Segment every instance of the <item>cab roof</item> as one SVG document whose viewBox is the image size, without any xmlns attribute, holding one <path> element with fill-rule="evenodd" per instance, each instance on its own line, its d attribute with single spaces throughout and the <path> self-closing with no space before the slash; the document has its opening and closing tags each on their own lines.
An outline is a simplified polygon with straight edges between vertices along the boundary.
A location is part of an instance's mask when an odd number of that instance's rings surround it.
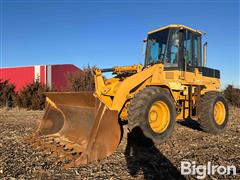
<svg viewBox="0 0 240 180">
<path fill-rule="evenodd" d="M 204 32 L 199 30 L 193 29 L 184 25 L 176 24 L 172 24 L 165 26 L 154 30 L 149 32 L 148 31 L 148 35 L 156 32 L 164 30 L 170 28 L 174 28 L 185 29 L 198 33 L 202 35 L 203 34 L 207 34 Z"/>
</svg>

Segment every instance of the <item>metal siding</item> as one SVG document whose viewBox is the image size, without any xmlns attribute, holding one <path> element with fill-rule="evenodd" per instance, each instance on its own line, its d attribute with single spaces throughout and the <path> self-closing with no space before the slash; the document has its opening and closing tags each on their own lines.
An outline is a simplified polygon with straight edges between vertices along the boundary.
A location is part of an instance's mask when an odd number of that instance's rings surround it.
<svg viewBox="0 0 240 180">
<path fill-rule="evenodd" d="M 9 79 L 10 82 L 14 84 L 15 84 L 16 87 L 15 90 L 18 91 L 24 86 L 27 84 L 32 83 L 34 80 L 34 66 L 28 66 L 30 67 L 25 67 L 7 68 L 1 68 L 0 70 L 1 72 L 0 79 Z"/>
<path fill-rule="evenodd" d="M 67 87 L 69 86 L 68 82 L 68 78 L 69 74 L 79 72 L 80 70 L 79 68 L 73 65 L 69 64 L 64 64 L 66 65 L 52 65 L 52 86 L 53 86 L 55 90 L 60 91 L 68 91 L 69 88 Z"/>
<path fill-rule="evenodd" d="M 45 75 L 46 68 L 45 70 L 46 66 L 42 66 L 44 65 L 40 66 L 40 82 L 44 84 L 46 83 L 46 73 Z"/>
<path fill-rule="evenodd" d="M 48 65 L 34 66 L 20 67 L 4 68 L 0 68 L 0 79 L 9 79 L 11 83 L 14 83 L 16 87 L 15 91 L 18 91 L 24 86 L 30 83 L 34 82 L 35 78 L 36 78 L 38 74 L 40 78 L 40 82 L 47 85 L 50 89 L 54 88 L 53 90 L 61 91 L 65 91 L 68 90 L 68 75 L 72 73 L 75 73 L 81 71 L 79 68 L 71 64 L 66 64 L 62 65 Z"/>
</svg>

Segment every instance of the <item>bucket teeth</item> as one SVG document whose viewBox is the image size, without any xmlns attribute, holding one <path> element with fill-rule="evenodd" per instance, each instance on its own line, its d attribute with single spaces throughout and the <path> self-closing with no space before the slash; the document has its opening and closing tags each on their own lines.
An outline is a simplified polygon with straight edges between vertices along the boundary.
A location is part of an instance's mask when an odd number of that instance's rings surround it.
<svg viewBox="0 0 240 180">
<path fill-rule="evenodd" d="M 43 136 L 45 137 L 40 137 L 35 139 L 33 144 L 32 145 L 33 148 L 38 151 L 41 151 L 51 159 L 52 158 L 59 158 L 54 162 L 57 164 L 61 163 L 64 164 L 71 164 L 73 167 L 75 164 L 75 160 L 79 157 L 81 156 L 82 152 L 86 147 L 86 144 L 83 143 L 86 141 L 82 141 L 82 143 L 78 144 L 71 142 L 68 140 L 64 138 L 49 136 Z"/>
<path fill-rule="evenodd" d="M 44 141 L 40 139 L 36 139 L 36 140 L 32 145 L 33 148 L 35 149 L 39 147 L 40 146 L 44 145 L 45 142 Z"/>
<path fill-rule="evenodd" d="M 66 153 L 62 154 L 58 157 L 60 158 L 54 163 L 59 164 L 60 162 L 63 163 L 68 163 L 72 161 L 75 161 L 76 157 L 73 156 L 73 155 Z"/>
<path fill-rule="evenodd" d="M 48 156 L 53 157 L 58 157 L 61 153 L 62 151 L 63 150 L 57 147 L 53 150 L 52 150 L 50 155 Z"/>
<path fill-rule="evenodd" d="M 65 164 L 64 167 L 64 169 L 67 169 L 72 168 L 78 166 L 82 164 L 86 164 L 88 161 L 87 156 L 85 154 L 81 154 L 78 158 L 73 161 L 70 162 Z"/>
<path fill-rule="evenodd" d="M 45 94 L 46 96 L 46 110 L 42 120 L 39 125 L 35 133 L 31 136 L 24 138 L 25 142 L 30 143 L 33 148 L 39 151 L 41 151 L 54 161 L 58 158 L 58 163 L 64 164 L 66 168 L 77 166 L 93 161 L 102 159 L 107 156 L 108 156 L 114 152 L 118 145 L 120 140 L 121 132 L 118 121 L 118 111 L 109 109 L 104 103 L 94 96 L 92 92 L 50 92 Z"/>
<path fill-rule="evenodd" d="M 36 150 L 45 151 L 51 151 L 51 150 L 54 146 L 54 145 L 48 142 L 45 142 L 43 145 L 38 148 L 36 148 Z"/>
<path fill-rule="evenodd" d="M 52 153 L 52 152 L 51 148 L 48 148 L 44 150 L 43 153 L 49 155 L 53 154 Z"/>
</svg>

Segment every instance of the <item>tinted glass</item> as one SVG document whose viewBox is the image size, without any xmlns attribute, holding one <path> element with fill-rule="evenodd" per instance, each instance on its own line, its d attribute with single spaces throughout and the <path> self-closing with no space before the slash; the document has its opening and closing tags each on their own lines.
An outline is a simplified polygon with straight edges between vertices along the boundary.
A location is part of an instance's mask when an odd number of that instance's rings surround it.
<svg viewBox="0 0 240 180">
<path fill-rule="evenodd" d="M 151 44 L 150 54 L 149 58 L 150 62 L 157 62 L 159 59 L 159 43 L 155 42 L 155 40 L 151 40 L 150 42 L 149 40 L 149 44 Z"/>
<path fill-rule="evenodd" d="M 184 58 L 187 63 L 187 66 L 192 66 L 192 46 L 191 41 L 192 37 L 192 33 L 191 31 L 187 31 L 185 32 L 184 41 Z"/>
<path fill-rule="evenodd" d="M 176 67 L 178 66 L 179 56 L 179 36 L 178 34 L 179 30 L 177 29 L 170 29 L 170 33 L 169 33 L 167 49 L 165 61 L 165 67 Z"/>
<path fill-rule="evenodd" d="M 194 64 L 195 68 L 197 66 L 201 66 L 201 50 L 200 52 L 201 44 L 201 37 L 197 34 L 195 32 L 194 37 Z"/>
<path fill-rule="evenodd" d="M 166 47 L 168 36 L 169 30 L 162 30 L 164 31 L 157 32 L 148 36 L 147 47 L 146 60 L 145 64 L 148 65 L 148 64 L 163 63 L 164 55 L 165 57 Z"/>
</svg>

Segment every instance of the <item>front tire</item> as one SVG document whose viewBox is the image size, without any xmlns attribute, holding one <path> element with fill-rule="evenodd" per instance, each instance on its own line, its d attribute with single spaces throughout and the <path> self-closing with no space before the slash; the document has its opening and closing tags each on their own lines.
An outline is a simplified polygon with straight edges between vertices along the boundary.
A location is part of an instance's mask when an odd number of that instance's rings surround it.
<svg viewBox="0 0 240 180">
<path fill-rule="evenodd" d="M 128 111 L 128 125 L 130 132 L 134 130 L 134 128 L 140 128 L 142 132 L 146 138 L 150 138 L 154 143 L 159 144 L 163 142 L 170 137 L 174 129 L 176 118 L 176 109 L 171 96 L 169 92 L 163 88 L 152 86 L 154 87 L 149 87 L 145 88 L 134 96 L 130 103 Z M 139 141 L 142 139 L 136 139 Z"/>
</svg>

